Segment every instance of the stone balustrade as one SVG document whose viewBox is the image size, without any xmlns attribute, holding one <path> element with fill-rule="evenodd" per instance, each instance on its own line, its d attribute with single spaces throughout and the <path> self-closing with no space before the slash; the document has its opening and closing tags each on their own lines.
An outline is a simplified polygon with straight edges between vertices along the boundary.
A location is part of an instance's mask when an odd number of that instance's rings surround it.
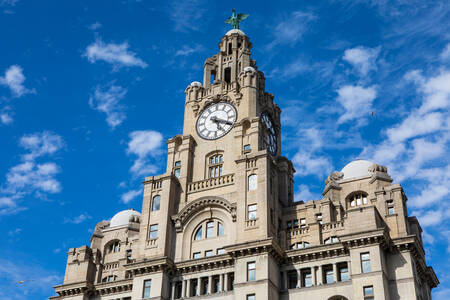
<svg viewBox="0 0 450 300">
<path fill-rule="evenodd" d="M 220 177 L 209 178 L 204 180 L 188 183 L 187 190 L 188 193 L 192 193 L 202 191 L 208 189 L 234 184 L 234 174 L 227 174 L 229 175 L 218 176 Z"/>
</svg>

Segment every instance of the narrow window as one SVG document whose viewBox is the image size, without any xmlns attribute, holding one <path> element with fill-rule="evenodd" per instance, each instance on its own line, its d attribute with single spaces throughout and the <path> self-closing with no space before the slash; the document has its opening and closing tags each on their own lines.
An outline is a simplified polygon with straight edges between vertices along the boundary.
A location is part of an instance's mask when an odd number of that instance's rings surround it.
<svg viewBox="0 0 450 300">
<path fill-rule="evenodd" d="M 327 284 L 334 283 L 334 279 L 332 266 L 326 266 L 328 267 L 324 267 L 325 283 Z"/>
<path fill-rule="evenodd" d="M 299 223 L 298 219 L 294 219 L 296 220 L 293 220 L 293 228 L 298 228 L 299 227 Z"/>
<path fill-rule="evenodd" d="M 211 70 L 210 83 L 210 84 L 214 84 L 216 76 L 216 72 L 215 70 Z"/>
<path fill-rule="evenodd" d="M 217 235 L 219 236 L 223 236 L 224 234 L 224 225 L 223 227 L 222 223 L 218 222 L 218 230 Z"/>
<path fill-rule="evenodd" d="M 373 286 L 366 286 L 363 288 L 364 300 L 372 300 L 374 299 L 374 295 Z"/>
<path fill-rule="evenodd" d="M 217 250 L 217 255 L 220 255 L 225 253 L 225 250 L 222 248 L 218 249 Z"/>
<path fill-rule="evenodd" d="M 387 203 L 387 207 L 388 213 L 389 215 L 393 215 L 395 212 L 394 208 L 394 204 L 393 200 L 389 200 L 385 203 Z"/>
<path fill-rule="evenodd" d="M 206 250 L 205 253 L 205 257 L 208 257 L 213 256 L 213 250 Z"/>
<path fill-rule="evenodd" d="M 201 257 L 201 253 L 199 252 L 194 252 L 193 255 L 193 259 L 197 259 Z"/>
<path fill-rule="evenodd" d="M 212 292 L 215 293 L 219 293 L 221 291 L 220 280 L 219 276 L 214 276 L 213 281 L 213 288 Z"/>
<path fill-rule="evenodd" d="M 288 271 L 287 275 L 288 277 L 288 289 L 296 288 L 297 286 L 297 281 L 298 283 L 297 276 L 297 271 L 293 270 L 294 271 Z"/>
<path fill-rule="evenodd" d="M 301 218 L 300 221 L 300 228 L 305 228 L 306 226 L 306 219 L 305 218 Z"/>
<path fill-rule="evenodd" d="M 361 263 L 362 273 L 366 273 L 371 272 L 370 258 L 370 254 L 368 253 L 361 253 Z"/>
<path fill-rule="evenodd" d="M 248 262 L 247 265 L 247 281 L 255 281 L 255 262 Z"/>
<path fill-rule="evenodd" d="M 253 204 L 248 206 L 248 220 L 253 220 L 257 218 L 257 205 L 255 204 Z"/>
<path fill-rule="evenodd" d="M 304 270 L 302 273 L 302 287 L 308 287 L 312 286 L 312 278 L 311 271 L 309 270 Z"/>
<path fill-rule="evenodd" d="M 150 239 L 156 239 L 158 236 L 158 225 L 156 224 L 150 226 L 150 230 L 149 235 Z"/>
<path fill-rule="evenodd" d="M 256 300 L 255 294 L 251 294 L 247 295 L 246 299 L 249 300 Z"/>
<path fill-rule="evenodd" d="M 322 225 L 322 214 L 320 213 L 316 215 L 316 219 L 320 225 L 321 223 Z"/>
<path fill-rule="evenodd" d="M 143 298 L 145 299 L 150 298 L 151 286 L 151 280 L 145 280 L 144 283 Z"/>
<path fill-rule="evenodd" d="M 180 168 L 176 168 L 174 171 L 174 176 L 178 178 L 180 178 L 181 173 L 181 169 Z"/>
<path fill-rule="evenodd" d="M 127 259 L 129 262 L 132 258 L 132 250 L 127 250 Z"/>
<path fill-rule="evenodd" d="M 194 240 L 201 240 L 202 238 L 202 227 L 203 226 L 199 227 L 195 234 Z"/>
<path fill-rule="evenodd" d="M 156 211 L 160 210 L 160 204 L 161 196 L 159 195 L 157 195 L 153 197 L 152 207 L 152 211 Z"/>
<path fill-rule="evenodd" d="M 214 233 L 214 221 L 209 221 L 211 222 L 207 222 L 206 225 L 207 229 L 206 230 L 206 238 L 208 238 L 213 237 Z"/>
<path fill-rule="evenodd" d="M 232 54 L 232 43 L 229 43 L 228 46 L 228 54 Z"/>
<path fill-rule="evenodd" d="M 224 79 L 226 83 L 231 83 L 231 69 L 232 68 L 228 67 L 224 69 Z"/>
<path fill-rule="evenodd" d="M 339 267 L 339 271 L 340 281 L 348 281 L 350 278 L 348 268 L 346 264 L 344 265 L 340 265 Z"/>
<path fill-rule="evenodd" d="M 249 191 L 256 190 L 257 188 L 257 176 L 256 174 L 252 174 L 248 176 L 248 189 Z"/>
</svg>

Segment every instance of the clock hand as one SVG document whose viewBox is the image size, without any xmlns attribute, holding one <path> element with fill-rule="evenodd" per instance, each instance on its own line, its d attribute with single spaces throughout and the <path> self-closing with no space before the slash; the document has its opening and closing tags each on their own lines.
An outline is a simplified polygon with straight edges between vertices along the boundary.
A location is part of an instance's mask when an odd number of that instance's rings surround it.
<svg viewBox="0 0 450 300">
<path fill-rule="evenodd" d="M 218 118 L 214 116 L 215 117 L 211 117 L 211 119 L 212 121 L 217 123 L 219 122 L 224 123 L 228 125 L 233 125 L 233 123 L 227 120 L 221 119 Z"/>
</svg>

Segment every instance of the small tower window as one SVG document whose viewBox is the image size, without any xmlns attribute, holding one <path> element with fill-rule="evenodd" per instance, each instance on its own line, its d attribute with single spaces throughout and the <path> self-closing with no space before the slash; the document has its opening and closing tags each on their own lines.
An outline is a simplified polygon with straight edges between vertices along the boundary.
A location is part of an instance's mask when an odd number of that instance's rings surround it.
<svg viewBox="0 0 450 300">
<path fill-rule="evenodd" d="M 228 46 L 228 53 L 229 55 L 232 54 L 232 43 L 229 43 Z"/>
<path fill-rule="evenodd" d="M 217 177 L 222 176 L 223 158 L 222 154 L 217 154 L 210 157 L 209 156 L 208 163 L 208 170 L 209 178 L 213 178 Z"/>
<path fill-rule="evenodd" d="M 393 200 L 389 200 L 385 203 L 387 203 L 387 207 L 388 213 L 389 215 L 393 215 L 395 212 L 394 208 L 394 204 Z"/>
<path fill-rule="evenodd" d="M 153 197 L 152 207 L 152 211 L 156 211 L 160 210 L 160 204 L 161 196 L 159 195 L 157 195 Z"/>
<path fill-rule="evenodd" d="M 224 69 L 224 79 L 226 83 L 231 83 L 231 69 L 232 68 L 228 67 Z"/>
<path fill-rule="evenodd" d="M 256 174 L 252 174 L 248 176 L 248 189 L 249 191 L 256 190 L 257 188 L 257 176 Z"/>
<path fill-rule="evenodd" d="M 210 83 L 210 84 L 214 84 L 216 77 L 216 72 L 215 70 L 211 70 Z"/>
</svg>

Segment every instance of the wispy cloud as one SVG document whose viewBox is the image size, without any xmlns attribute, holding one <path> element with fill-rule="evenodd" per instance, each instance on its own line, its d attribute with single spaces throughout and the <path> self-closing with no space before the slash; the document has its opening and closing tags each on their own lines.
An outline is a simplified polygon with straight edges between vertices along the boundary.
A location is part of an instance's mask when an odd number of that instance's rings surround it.
<svg viewBox="0 0 450 300">
<path fill-rule="evenodd" d="M 202 45 L 198 44 L 191 46 L 187 45 L 183 45 L 182 48 L 176 51 L 175 56 L 189 56 L 195 53 L 203 52 L 205 49 Z"/>
<path fill-rule="evenodd" d="M 161 149 L 163 138 L 162 134 L 156 131 L 148 130 L 143 130 L 139 131 L 134 131 L 129 134 L 130 141 L 128 143 L 127 153 L 131 155 L 135 155 L 137 157 L 129 171 L 136 176 L 140 176 L 144 175 L 148 176 L 154 173 L 158 170 L 158 166 L 151 162 L 151 158 L 157 157 L 162 153 Z"/>
<path fill-rule="evenodd" d="M 19 205 L 19 202 L 26 196 L 31 194 L 37 197 L 42 197 L 48 194 L 52 194 L 59 193 L 62 189 L 61 184 L 56 178 L 56 174 L 60 173 L 61 169 L 55 162 L 39 162 L 39 160 L 45 156 L 51 155 L 63 148 L 64 142 L 60 136 L 50 132 L 46 131 L 23 136 L 20 140 L 20 146 L 28 152 L 21 155 L 21 162 L 10 168 L 6 174 L 6 180 L 0 190 L 0 215 L 14 214 L 26 208 Z"/>
<path fill-rule="evenodd" d="M 78 224 L 82 223 L 87 220 L 92 218 L 91 216 L 85 213 L 83 213 L 79 215 L 72 218 L 66 218 L 64 219 L 64 223 L 74 224 Z"/>
<path fill-rule="evenodd" d="M 311 21 L 317 19 L 317 16 L 313 14 L 308 12 L 298 11 L 293 11 L 290 15 L 283 18 L 276 26 L 272 26 L 270 31 L 272 35 L 273 40 L 265 47 L 269 50 L 273 48 L 278 45 L 289 45 L 293 46 L 301 40 L 305 32 L 306 32 Z"/>
<path fill-rule="evenodd" d="M 374 48 L 369 48 L 361 46 L 345 50 L 344 54 L 343 59 L 352 65 L 362 76 L 366 76 L 370 71 L 378 69 L 376 65 L 376 60 L 380 52 L 380 47 Z"/>
<path fill-rule="evenodd" d="M 101 28 L 102 26 L 102 24 L 98 22 L 96 22 L 94 23 L 89 25 L 88 28 L 93 31 L 95 31 Z"/>
<path fill-rule="evenodd" d="M 298 188 L 298 192 L 295 193 L 295 196 L 294 201 L 302 201 L 307 202 L 305 201 L 320 199 L 322 195 L 311 192 L 309 186 L 304 184 L 300 184 Z"/>
<path fill-rule="evenodd" d="M 23 74 L 23 68 L 18 65 L 11 65 L 5 72 L 4 76 L 0 76 L 0 84 L 9 88 L 11 92 L 14 97 L 20 97 L 26 94 L 30 93 L 34 93 L 34 90 L 31 90 L 25 87 L 24 84 L 26 78 Z"/>
<path fill-rule="evenodd" d="M 48 293 L 48 297 L 53 294 L 52 287 L 63 280 L 63 276 L 55 272 L 47 270 L 36 264 L 29 261 L 25 263 L 18 262 L 17 260 L 4 259 L 0 259 L 0 298 L 4 300 L 24 300 L 33 299 L 36 293 Z"/>
<path fill-rule="evenodd" d="M 127 92 L 127 89 L 113 84 L 110 84 L 108 87 L 104 88 L 97 86 L 94 92 L 89 99 L 89 103 L 90 107 L 101 112 L 106 114 L 106 121 L 111 128 L 114 128 L 121 124 L 125 120 L 126 116 L 125 111 L 124 113 L 125 106 L 119 103 L 125 96 Z"/>
<path fill-rule="evenodd" d="M 125 42 L 119 44 L 115 43 L 104 43 L 102 40 L 98 39 L 96 41 L 88 46 L 87 47 L 83 55 L 87 58 L 89 62 L 94 63 L 98 61 L 104 61 L 113 65 L 114 71 L 122 67 L 137 67 L 146 68 L 148 65 L 141 59 L 136 56 L 138 55 L 129 49 L 129 43 Z"/>
<path fill-rule="evenodd" d="M 170 18 L 174 25 L 174 30 L 178 32 L 198 31 L 201 27 L 205 25 L 205 16 L 206 10 L 205 6 L 206 4 L 204 0 L 194 0 L 176 1 L 172 0 L 170 4 L 169 14 Z"/>
<path fill-rule="evenodd" d="M 134 190 L 131 190 L 126 192 L 121 195 L 121 201 L 126 204 L 130 202 L 137 197 L 141 195 L 142 195 L 143 191 L 142 189 L 138 189 Z"/>
<path fill-rule="evenodd" d="M 372 110 L 372 104 L 375 99 L 377 94 L 374 86 L 368 87 L 367 88 L 360 86 L 345 85 L 337 90 L 338 96 L 336 100 L 346 111 L 340 116 L 338 120 L 338 125 L 349 121 L 356 120 L 358 124 L 363 124 L 365 120 L 369 117 L 370 113 Z"/>
</svg>

